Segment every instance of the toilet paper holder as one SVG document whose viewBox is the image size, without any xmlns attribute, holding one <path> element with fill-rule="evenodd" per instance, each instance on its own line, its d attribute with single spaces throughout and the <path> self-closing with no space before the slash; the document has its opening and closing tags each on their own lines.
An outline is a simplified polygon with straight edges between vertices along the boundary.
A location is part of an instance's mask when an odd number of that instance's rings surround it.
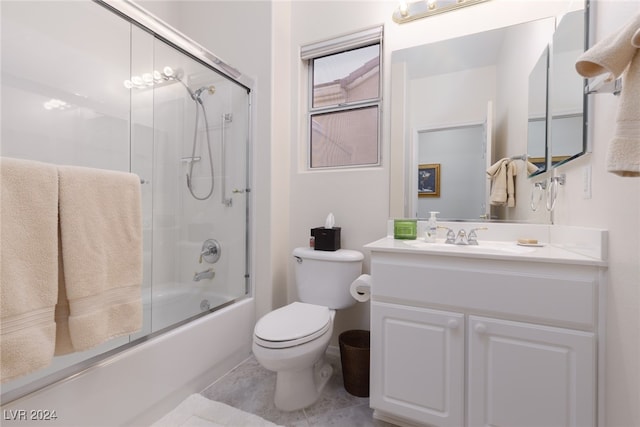
<svg viewBox="0 0 640 427">
<path fill-rule="evenodd" d="M 350 288 L 350 292 L 351 296 L 359 302 L 364 302 L 370 300 L 370 295 L 372 280 L 371 276 L 368 274 L 362 274 L 351 283 Z"/>
</svg>

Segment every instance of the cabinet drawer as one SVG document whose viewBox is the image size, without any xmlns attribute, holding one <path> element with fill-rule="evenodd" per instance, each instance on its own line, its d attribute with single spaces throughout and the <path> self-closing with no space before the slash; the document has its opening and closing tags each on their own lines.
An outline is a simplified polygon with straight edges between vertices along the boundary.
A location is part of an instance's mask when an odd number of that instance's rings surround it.
<svg viewBox="0 0 640 427">
<path fill-rule="evenodd" d="M 436 258 L 420 264 L 391 258 L 379 259 L 373 257 L 371 270 L 373 279 L 372 300 L 399 302 L 419 306 L 436 306 L 539 322 L 592 330 L 596 326 L 598 276 L 592 269 L 575 267 L 560 268 L 556 265 L 539 263 L 533 267 L 524 263 L 519 266 L 512 263 L 507 266 L 499 262 L 474 262 L 460 261 L 455 265 L 439 265 Z"/>
</svg>

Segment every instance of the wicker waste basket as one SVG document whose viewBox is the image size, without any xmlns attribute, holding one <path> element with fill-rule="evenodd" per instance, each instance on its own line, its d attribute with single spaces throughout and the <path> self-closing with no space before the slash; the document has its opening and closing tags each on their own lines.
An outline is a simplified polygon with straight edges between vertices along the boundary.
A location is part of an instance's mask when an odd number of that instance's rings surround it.
<svg viewBox="0 0 640 427">
<path fill-rule="evenodd" d="M 339 336 L 339 342 L 343 380 L 345 389 L 351 394 L 360 397 L 369 397 L 370 355 L 370 332 L 365 330 L 351 330 L 343 332 Z"/>
</svg>

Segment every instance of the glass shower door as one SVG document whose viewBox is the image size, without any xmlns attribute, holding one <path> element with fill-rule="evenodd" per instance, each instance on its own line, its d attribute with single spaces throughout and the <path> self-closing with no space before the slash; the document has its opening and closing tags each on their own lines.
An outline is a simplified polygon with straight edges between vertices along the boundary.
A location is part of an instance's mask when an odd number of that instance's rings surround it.
<svg viewBox="0 0 640 427">
<path fill-rule="evenodd" d="M 153 253 L 152 330 L 158 330 L 214 308 L 245 295 L 247 278 L 247 160 L 249 95 L 245 88 L 169 46 L 160 40 L 154 39 L 154 106 Z"/>
</svg>

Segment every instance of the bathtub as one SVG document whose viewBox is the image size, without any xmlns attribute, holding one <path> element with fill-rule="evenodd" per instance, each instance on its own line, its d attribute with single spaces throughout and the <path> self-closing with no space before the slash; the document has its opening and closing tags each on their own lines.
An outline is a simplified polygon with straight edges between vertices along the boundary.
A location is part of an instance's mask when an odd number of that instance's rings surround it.
<svg viewBox="0 0 640 427">
<path fill-rule="evenodd" d="M 154 332 L 201 314 L 207 311 L 211 308 L 221 307 L 235 299 L 218 293 L 205 287 L 185 286 L 186 285 L 166 286 L 157 286 L 152 297 L 146 294 L 143 303 L 144 316 L 151 319 L 150 325 Z"/>
<path fill-rule="evenodd" d="M 219 310 L 203 316 L 119 353 L 76 375 L 12 402 L 2 408 L 4 413 L 17 413 L 14 411 L 55 411 L 56 419 L 45 422 L 50 426 L 97 426 L 148 425 L 169 411 L 191 393 L 199 392 L 244 360 L 250 355 L 255 314 L 255 298 L 245 298 Z M 24 421 L 3 419 L 2 426 L 30 425 Z"/>
</svg>

